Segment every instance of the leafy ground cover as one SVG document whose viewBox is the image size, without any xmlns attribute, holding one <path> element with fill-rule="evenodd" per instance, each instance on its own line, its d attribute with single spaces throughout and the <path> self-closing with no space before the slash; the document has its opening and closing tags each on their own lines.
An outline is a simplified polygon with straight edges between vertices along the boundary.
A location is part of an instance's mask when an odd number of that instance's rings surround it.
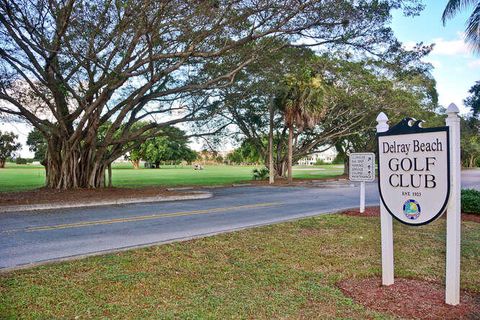
<svg viewBox="0 0 480 320">
<path fill-rule="evenodd" d="M 205 166 L 203 170 L 193 170 L 192 166 L 164 166 L 160 169 L 140 169 L 136 170 L 129 164 L 118 164 L 113 167 L 113 186 L 118 187 L 172 186 L 201 185 L 216 185 L 236 183 L 252 180 L 252 170 L 256 167 L 250 166 L 228 166 L 224 165 L 212 166 Z M 44 168 L 39 165 L 16 165 L 9 162 L 4 169 L 0 169 L 0 192 L 29 190 L 42 187 L 44 184 L 45 175 Z M 335 165 L 327 165 L 316 167 L 294 169 L 294 178 L 320 178 L 337 176 L 343 174 L 343 168 Z"/>
<path fill-rule="evenodd" d="M 463 189 L 461 192 L 461 198 L 462 212 L 477 214 L 480 216 L 480 191 L 472 189 Z"/>
<path fill-rule="evenodd" d="M 360 319 L 367 318 L 387 319 L 394 318 L 394 314 L 370 310 L 344 295 L 336 284 L 347 279 L 363 279 L 380 276 L 380 232 L 379 219 L 342 215 L 326 215 L 317 217 L 194 240 L 49 265 L 0 275 L 0 315 L 6 319 L 29 318 L 55 318 L 88 319 L 94 318 L 209 319 L 223 319 L 238 318 L 245 319 L 296 318 L 315 319 L 344 318 Z M 414 228 L 395 223 L 395 257 L 396 277 L 410 278 L 442 284 L 444 280 L 445 256 L 445 219 L 440 219 L 430 225 Z M 478 297 L 480 293 L 480 223 L 466 221 L 462 223 L 462 288 Z"/>
</svg>

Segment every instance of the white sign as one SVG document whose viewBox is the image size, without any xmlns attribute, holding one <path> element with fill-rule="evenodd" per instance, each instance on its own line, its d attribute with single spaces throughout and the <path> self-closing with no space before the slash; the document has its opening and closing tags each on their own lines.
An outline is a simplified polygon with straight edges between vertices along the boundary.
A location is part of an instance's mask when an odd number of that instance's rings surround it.
<svg viewBox="0 0 480 320">
<path fill-rule="evenodd" d="M 349 156 L 349 180 L 353 181 L 362 182 L 371 182 L 375 180 L 375 153 L 351 153 Z"/>
<path fill-rule="evenodd" d="M 407 118 L 385 133 L 378 133 L 379 171 L 379 186 L 381 199 L 389 213 L 400 222 L 411 225 L 421 225 L 426 224 L 434 220 L 444 213 L 448 202 L 450 187 L 449 156 L 449 138 L 448 127 L 429 128 L 424 129 L 419 126 L 420 122 Z"/>
</svg>

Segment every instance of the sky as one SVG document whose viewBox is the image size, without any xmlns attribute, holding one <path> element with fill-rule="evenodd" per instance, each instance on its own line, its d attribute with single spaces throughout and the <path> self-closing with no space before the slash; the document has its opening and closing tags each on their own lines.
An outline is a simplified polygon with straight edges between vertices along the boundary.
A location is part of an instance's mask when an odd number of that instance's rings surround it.
<svg viewBox="0 0 480 320">
<path fill-rule="evenodd" d="M 463 106 L 463 101 L 468 95 L 468 90 L 476 81 L 480 80 L 480 55 L 474 55 L 462 39 L 467 19 L 473 10 L 471 7 L 461 12 L 443 26 L 441 18 L 447 0 L 424 0 L 425 8 L 418 17 L 406 17 L 400 12 L 395 12 L 393 16 L 392 27 L 397 38 L 408 48 L 419 42 L 426 44 L 435 43 L 434 50 L 424 59 L 434 66 L 432 73 L 437 82 L 437 90 L 439 94 L 439 104 L 446 106 L 453 102 L 459 107 L 462 113 L 466 113 L 467 109 Z"/>
<path fill-rule="evenodd" d="M 447 0 L 424 0 L 423 2 L 426 6 L 419 16 L 413 17 L 405 17 L 401 11 L 394 12 L 391 26 L 397 38 L 408 48 L 419 42 L 426 44 L 436 43 L 433 50 L 424 60 L 430 62 L 434 67 L 432 73 L 437 82 L 437 90 L 439 94 L 439 103 L 446 107 L 453 102 L 458 106 L 463 114 L 469 111 L 463 106 L 463 100 L 467 97 L 469 88 L 480 78 L 480 55 L 474 55 L 463 41 L 463 33 L 467 19 L 473 9 L 469 8 L 461 12 L 443 27 L 441 16 Z M 20 153 L 21 157 L 33 157 L 32 153 L 28 151 L 25 142 L 30 128 L 24 124 L 0 124 L 0 130 L 14 131 L 18 135 L 23 147 Z"/>
</svg>

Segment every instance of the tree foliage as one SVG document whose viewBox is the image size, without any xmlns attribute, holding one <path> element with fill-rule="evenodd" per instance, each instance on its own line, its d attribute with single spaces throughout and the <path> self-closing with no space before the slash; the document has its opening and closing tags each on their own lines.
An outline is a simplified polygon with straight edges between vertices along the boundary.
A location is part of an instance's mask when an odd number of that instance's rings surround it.
<svg viewBox="0 0 480 320">
<path fill-rule="evenodd" d="M 472 116 L 477 118 L 480 117 L 480 81 L 477 81 L 469 90 L 470 95 L 466 98 L 464 102 L 466 106 L 470 108 L 472 113 Z"/>
<path fill-rule="evenodd" d="M 461 121 L 461 151 L 462 163 L 464 167 L 473 167 L 480 166 L 480 81 L 477 81 L 471 88 L 469 91 L 470 95 L 464 100 L 465 106 L 471 109 L 471 114 Z"/>
<path fill-rule="evenodd" d="M 429 52 L 430 48 L 419 45 L 412 51 L 405 51 L 393 42 L 390 54 L 381 61 L 373 57 L 347 60 L 343 57 L 332 53 L 319 55 L 309 49 L 295 48 L 286 48 L 278 52 L 274 57 L 268 56 L 263 60 L 251 64 L 239 73 L 237 82 L 221 91 L 219 99 L 224 107 L 222 116 L 235 123 L 242 135 L 255 147 L 266 161 L 268 153 L 267 134 L 269 105 L 275 101 L 286 75 L 294 75 L 301 80 L 303 70 L 312 70 L 310 74 L 320 78 L 323 88 L 317 102 L 322 116 L 320 121 L 310 128 L 301 126 L 293 133 L 293 163 L 311 153 L 318 152 L 347 139 L 358 140 L 357 146 L 360 147 L 360 141 L 371 142 L 374 135 L 375 119 L 380 111 L 385 111 L 394 122 L 407 114 L 421 119 L 430 118 L 437 105 L 437 94 L 434 80 L 430 72 L 430 65 L 422 63 L 420 58 Z M 282 113 L 276 108 L 274 120 L 274 161 L 276 174 L 284 176 L 286 172 L 288 126 Z"/>
<path fill-rule="evenodd" d="M 135 161 L 144 160 L 152 164 L 157 168 L 163 163 L 173 164 L 177 164 L 183 161 L 190 163 L 194 161 L 197 157 L 197 153 L 188 147 L 188 139 L 183 131 L 174 127 L 166 127 L 162 132 L 162 134 L 149 139 L 139 146 L 131 151 L 130 156 L 131 162 Z"/>
<path fill-rule="evenodd" d="M 259 164 L 263 162 L 262 156 L 255 147 L 248 139 L 244 139 L 241 143 L 239 147 L 230 152 L 227 156 L 227 161 L 233 164 Z"/>
<path fill-rule="evenodd" d="M 46 164 L 45 159 L 46 161 L 47 146 L 47 142 L 44 137 L 38 129 L 33 129 L 33 130 L 29 132 L 26 143 L 29 147 L 29 151 L 34 152 L 34 160 L 40 161 L 44 166 Z"/>
<path fill-rule="evenodd" d="M 21 144 L 17 142 L 18 136 L 16 135 L 12 132 L 1 132 L 0 130 L 0 168 L 4 168 L 6 160 L 14 155 L 15 151 L 19 150 L 21 148 Z"/>
</svg>

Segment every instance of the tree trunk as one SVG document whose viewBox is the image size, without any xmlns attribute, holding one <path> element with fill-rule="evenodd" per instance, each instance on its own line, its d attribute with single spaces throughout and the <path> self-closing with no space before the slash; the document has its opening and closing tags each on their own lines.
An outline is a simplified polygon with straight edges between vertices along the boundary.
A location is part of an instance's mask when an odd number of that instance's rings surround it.
<svg viewBox="0 0 480 320">
<path fill-rule="evenodd" d="M 269 108 L 269 162 L 269 184 L 273 184 L 274 182 L 275 171 L 273 161 L 273 133 L 274 117 L 273 102 L 271 102 Z"/>
<path fill-rule="evenodd" d="M 344 159 L 344 175 L 349 175 L 349 156 L 346 155 Z"/>
<path fill-rule="evenodd" d="M 288 143 L 288 182 L 290 185 L 293 181 L 293 174 L 292 169 L 293 163 L 292 165 L 293 157 L 293 126 L 290 126 L 289 128 Z"/>
<path fill-rule="evenodd" d="M 108 165 L 108 187 L 111 188 L 112 186 L 112 167 L 111 163 L 109 164 Z"/>
<path fill-rule="evenodd" d="M 48 153 L 46 167 L 46 187 L 57 189 L 84 188 L 99 188 L 104 186 L 105 182 L 105 171 L 108 165 L 104 159 L 99 154 L 97 149 L 93 146 L 78 146 L 74 147 L 70 146 L 66 140 L 56 138 L 52 138 L 49 142 L 48 149 Z"/>
<path fill-rule="evenodd" d="M 131 162 L 133 166 L 134 169 L 139 169 L 140 165 L 140 160 L 131 160 Z"/>
<path fill-rule="evenodd" d="M 273 162 L 275 177 L 278 178 L 284 178 L 286 177 L 286 173 L 287 163 L 286 159 L 274 159 Z"/>
<path fill-rule="evenodd" d="M 0 168 L 4 168 L 5 166 L 5 164 L 6 160 L 4 159 L 0 159 Z"/>
</svg>

